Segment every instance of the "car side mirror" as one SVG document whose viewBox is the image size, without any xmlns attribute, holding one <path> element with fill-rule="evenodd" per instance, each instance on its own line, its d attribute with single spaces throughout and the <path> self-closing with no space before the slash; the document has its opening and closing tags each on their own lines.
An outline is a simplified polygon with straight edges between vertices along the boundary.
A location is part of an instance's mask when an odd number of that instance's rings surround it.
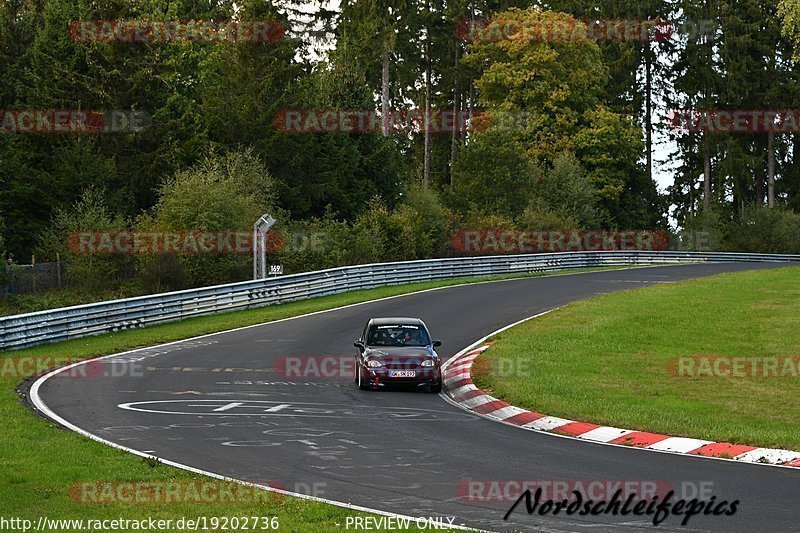
<svg viewBox="0 0 800 533">
<path fill-rule="evenodd" d="M 366 348 L 365 347 L 364 343 L 360 340 L 357 340 L 352 344 L 356 347 L 362 350 Z"/>
<path fill-rule="evenodd" d="M 439 340 L 435 340 L 432 342 L 432 346 L 434 347 L 438 347 L 442 345 L 442 342 Z"/>
</svg>

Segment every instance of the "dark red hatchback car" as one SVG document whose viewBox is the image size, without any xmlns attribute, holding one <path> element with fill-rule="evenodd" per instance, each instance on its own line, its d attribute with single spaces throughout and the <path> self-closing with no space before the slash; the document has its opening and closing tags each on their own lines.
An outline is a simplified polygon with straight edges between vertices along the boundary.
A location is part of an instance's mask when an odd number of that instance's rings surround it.
<svg viewBox="0 0 800 533">
<path fill-rule="evenodd" d="M 354 346 L 358 349 L 355 355 L 355 381 L 361 389 L 379 388 L 393 385 L 413 387 L 423 387 L 433 392 L 439 393 L 442 387 L 441 366 L 440 360 L 434 348 L 441 345 L 440 341 L 432 340 L 425 324 L 419 318 L 374 318 L 368 321 L 359 339 L 354 342 Z"/>
</svg>

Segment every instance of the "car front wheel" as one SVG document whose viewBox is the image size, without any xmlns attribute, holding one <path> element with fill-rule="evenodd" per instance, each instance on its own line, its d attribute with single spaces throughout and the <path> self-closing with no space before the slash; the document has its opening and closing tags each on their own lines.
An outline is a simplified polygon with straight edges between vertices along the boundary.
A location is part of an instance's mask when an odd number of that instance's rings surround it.
<svg viewBox="0 0 800 533">
<path fill-rule="evenodd" d="M 368 390 L 371 388 L 370 387 L 369 383 L 364 381 L 361 369 L 358 367 L 356 371 L 357 373 L 357 382 L 359 389 L 364 390 Z"/>
</svg>

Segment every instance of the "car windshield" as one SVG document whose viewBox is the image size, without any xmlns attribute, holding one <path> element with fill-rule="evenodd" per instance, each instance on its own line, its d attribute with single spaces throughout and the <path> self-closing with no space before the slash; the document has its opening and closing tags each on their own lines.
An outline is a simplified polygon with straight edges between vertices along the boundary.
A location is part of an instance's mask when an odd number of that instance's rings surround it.
<svg viewBox="0 0 800 533">
<path fill-rule="evenodd" d="M 425 346 L 431 344 L 428 335 L 423 326 L 413 325 L 404 325 L 396 324 L 394 325 L 375 325 L 370 328 L 367 339 L 367 344 L 371 346 L 387 346 L 391 347 L 412 346 Z"/>
</svg>

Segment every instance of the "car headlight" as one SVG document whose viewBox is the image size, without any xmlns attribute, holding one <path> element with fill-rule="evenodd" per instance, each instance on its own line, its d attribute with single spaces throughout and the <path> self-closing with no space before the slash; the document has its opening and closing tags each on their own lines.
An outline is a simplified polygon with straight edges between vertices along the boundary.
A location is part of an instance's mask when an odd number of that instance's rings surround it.
<svg viewBox="0 0 800 533">
<path fill-rule="evenodd" d="M 369 360 L 367 363 L 368 367 L 374 368 L 383 366 L 381 362 L 377 360 Z"/>
<path fill-rule="evenodd" d="M 421 364 L 421 366 L 426 367 L 431 367 L 435 366 L 435 363 L 433 359 L 425 359 Z"/>
</svg>

